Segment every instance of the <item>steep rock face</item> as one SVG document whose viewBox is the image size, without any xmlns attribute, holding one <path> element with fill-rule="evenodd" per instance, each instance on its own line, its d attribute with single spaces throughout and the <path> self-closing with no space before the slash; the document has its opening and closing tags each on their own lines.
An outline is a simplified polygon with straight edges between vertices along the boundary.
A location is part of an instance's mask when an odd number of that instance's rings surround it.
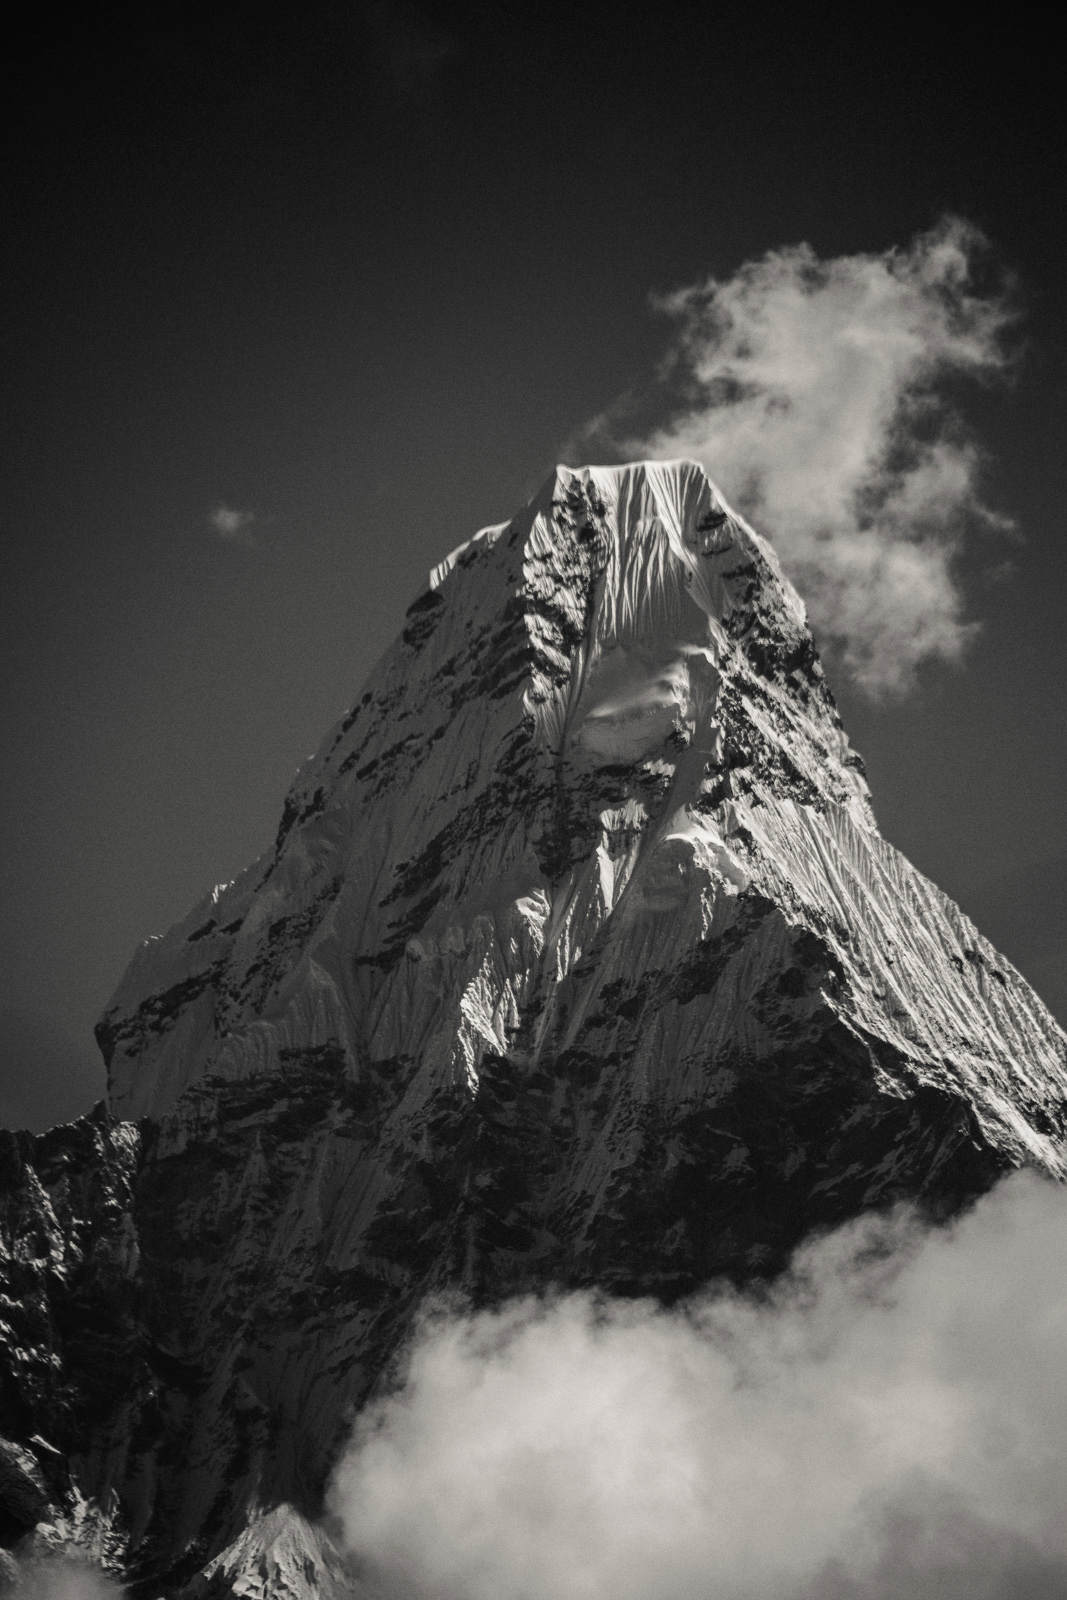
<svg viewBox="0 0 1067 1600">
<path fill-rule="evenodd" d="M 113 1122 L 102 1106 L 81 1121 L 38 1136 L 0 1132 L 0 1543 L 13 1544 L 36 1527 L 51 1529 L 58 1541 L 82 1545 L 96 1557 L 120 1557 L 126 1540 L 110 1527 L 118 1508 L 115 1486 L 123 1481 L 131 1420 L 140 1412 L 150 1381 L 143 1362 L 137 1244 L 132 1192 L 141 1154 L 137 1128 Z M 92 1484 L 95 1503 L 75 1527 L 79 1481 Z"/>
<path fill-rule="evenodd" d="M 453 1283 L 484 1299 L 550 1281 L 677 1297 L 714 1275 L 772 1273 L 809 1229 L 906 1195 L 947 1211 L 1020 1162 L 1065 1175 L 1066 1039 L 1032 992 L 957 909 L 880 837 L 797 600 L 770 551 L 692 463 L 562 469 L 511 523 L 485 530 L 440 566 L 358 703 L 296 778 L 272 852 L 137 954 L 98 1032 L 109 1061 L 111 1112 L 141 1128 L 132 1204 L 140 1252 L 137 1323 L 142 1373 L 88 1438 L 127 1438 L 121 1461 L 95 1442 L 79 1478 L 89 1495 L 117 1488 L 135 1563 L 148 1581 L 214 1594 L 232 1571 L 273 1570 L 246 1522 L 296 1550 L 351 1413 L 376 1382 L 426 1291 Z M 289 1504 L 282 1532 L 262 1515 Z"/>
</svg>

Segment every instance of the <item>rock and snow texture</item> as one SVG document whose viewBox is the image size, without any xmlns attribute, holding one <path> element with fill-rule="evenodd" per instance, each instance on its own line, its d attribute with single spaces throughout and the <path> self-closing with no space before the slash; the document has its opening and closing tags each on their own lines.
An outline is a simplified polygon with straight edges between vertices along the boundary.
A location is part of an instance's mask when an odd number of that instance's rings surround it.
<svg viewBox="0 0 1067 1600">
<path fill-rule="evenodd" d="M 739 1279 L 775 1271 L 807 1231 L 907 1195 L 947 1212 L 1022 1162 L 1066 1176 L 1067 1040 L 1034 994 L 957 909 L 881 838 L 796 596 L 768 548 L 691 462 L 558 471 L 514 521 L 486 530 L 440 565 L 360 699 L 296 778 L 272 852 L 137 954 L 100 1027 L 114 1116 L 140 1125 L 132 1208 L 140 1254 L 137 1356 L 120 1406 L 105 1407 L 82 1477 L 86 1494 L 119 1497 L 135 1562 L 177 1585 L 238 1550 L 247 1519 L 284 1503 L 311 1512 L 343 1433 L 429 1290 L 457 1283 L 482 1300 L 553 1281 L 678 1297 L 720 1272 Z"/>
<path fill-rule="evenodd" d="M 139 1131 L 129 1123 L 113 1123 L 102 1106 L 82 1120 L 39 1134 L 0 1132 L 0 1545 L 17 1544 L 36 1530 L 36 1545 L 79 1551 L 95 1563 L 118 1571 L 125 1553 L 125 1532 L 113 1486 L 120 1479 L 139 1398 L 131 1393 L 130 1379 L 142 1366 L 138 1245 L 132 1195 L 140 1158 Z M 93 1486 L 91 1502 L 80 1491 L 80 1477 Z"/>
</svg>

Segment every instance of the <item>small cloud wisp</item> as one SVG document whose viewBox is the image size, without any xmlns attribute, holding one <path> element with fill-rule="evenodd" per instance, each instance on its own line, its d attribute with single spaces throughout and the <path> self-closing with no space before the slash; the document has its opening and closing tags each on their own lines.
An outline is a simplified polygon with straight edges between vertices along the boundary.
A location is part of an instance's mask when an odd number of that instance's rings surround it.
<svg viewBox="0 0 1067 1600">
<path fill-rule="evenodd" d="M 602 440 L 631 457 L 692 457 L 702 463 L 727 496 L 770 537 L 806 601 L 819 638 L 829 644 L 852 680 L 874 698 L 908 691 L 924 660 L 959 660 L 975 627 L 965 620 L 955 566 L 966 530 L 982 524 L 1006 533 L 1012 525 L 985 504 L 980 489 L 983 456 L 948 393 L 960 376 L 983 381 L 1008 374 L 1013 365 L 1008 336 L 1016 321 L 1008 281 L 979 285 L 989 245 L 977 228 L 950 216 L 905 248 L 821 260 L 807 244 L 774 250 L 725 279 L 708 278 L 653 301 L 677 328 L 662 374 L 674 415 L 668 424 L 625 435 L 625 403 L 591 422 L 583 440 Z"/>
<path fill-rule="evenodd" d="M 1067 1198 L 1059 1187 L 1024 1174 L 1008 1179 L 950 1229 L 926 1229 L 909 1213 L 857 1222 L 802 1249 L 788 1278 L 760 1298 L 717 1287 L 679 1309 L 578 1293 L 518 1300 L 490 1312 L 440 1305 L 424 1315 L 396 1389 L 365 1411 L 332 1485 L 331 1506 L 367 1591 L 383 1600 L 963 1600 L 1052 1600 L 1067 1593 Z"/>
<path fill-rule="evenodd" d="M 256 515 L 253 511 L 236 509 L 220 503 L 208 514 L 208 522 L 213 531 L 225 542 L 254 549 L 256 542 L 252 529 L 256 521 Z"/>
</svg>

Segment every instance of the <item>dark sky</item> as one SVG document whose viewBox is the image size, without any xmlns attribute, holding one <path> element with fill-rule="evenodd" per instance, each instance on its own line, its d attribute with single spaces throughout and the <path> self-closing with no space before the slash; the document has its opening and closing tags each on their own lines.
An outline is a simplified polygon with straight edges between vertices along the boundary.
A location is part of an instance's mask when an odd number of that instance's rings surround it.
<svg viewBox="0 0 1067 1600">
<path fill-rule="evenodd" d="M 1065 541 L 1064 139 L 1052 43 L 989 26 L 977 40 L 911 31 L 886 9 L 878 36 L 758 8 L 616 6 L 608 22 L 572 6 L 309 4 L 272 20 L 266 8 L 225 4 L 208 17 L 177 5 L 88 13 L 61 33 L 54 13 L 9 65 L 4 276 L 3 872 L 0 941 L 4 1120 L 41 1125 L 87 1106 L 102 1085 L 90 1031 L 139 939 L 164 929 L 213 883 L 231 877 L 270 841 L 293 769 L 352 700 L 431 565 L 479 525 L 509 516 L 537 486 L 577 428 L 626 390 L 650 382 L 665 336 L 647 297 L 802 239 L 824 256 L 905 244 L 947 209 L 980 225 L 1019 280 L 1028 352 L 1015 388 L 964 402 L 993 459 L 989 493 L 1025 532 L 1007 583 L 967 579 L 969 611 L 985 625 L 963 671 L 933 666 L 908 702 L 874 708 L 841 685 L 845 722 L 867 761 L 885 834 L 966 907 L 1065 1018 L 1067 946 Z M 255 514 L 239 538 L 220 538 L 209 518 L 221 505 Z"/>
</svg>

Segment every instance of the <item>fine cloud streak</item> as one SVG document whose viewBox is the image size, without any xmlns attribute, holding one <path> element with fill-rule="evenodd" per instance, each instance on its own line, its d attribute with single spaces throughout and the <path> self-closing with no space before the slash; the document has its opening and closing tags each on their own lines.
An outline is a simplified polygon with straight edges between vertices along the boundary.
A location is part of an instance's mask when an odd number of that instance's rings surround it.
<svg viewBox="0 0 1067 1600">
<path fill-rule="evenodd" d="M 676 324 L 676 337 L 662 375 L 670 389 L 688 397 L 669 425 L 624 438 L 626 402 L 592 422 L 583 443 L 601 439 L 632 457 L 693 457 L 773 542 L 807 602 L 818 637 L 832 646 L 852 680 L 874 697 L 908 691 L 920 663 L 932 658 L 959 659 L 974 628 L 966 622 L 953 564 L 967 529 L 982 523 L 1004 531 L 1010 525 L 983 504 L 979 484 L 982 455 L 947 396 L 946 385 L 962 376 L 983 380 L 1004 374 L 1011 365 L 1005 341 L 1014 319 L 1005 285 L 982 291 L 975 285 L 976 267 L 989 251 L 979 231 L 958 218 L 946 218 L 907 248 L 820 260 L 807 244 L 775 250 L 724 280 L 710 278 L 654 301 Z"/>
<path fill-rule="evenodd" d="M 332 1507 L 371 1594 L 410 1600 L 1052 1600 L 1067 1593 L 1067 1390 L 1063 1362 L 1067 1321 L 1067 1199 L 1061 1190 L 1028 1174 L 1009 1178 L 952 1229 L 924 1229 L 911 1213 L 860 1221 L 803 1249 L 789 1277 L 761 1300 L 716 1288 L 680 1310 L 579 1294 L 515 1301 L 492 1313 L 440 1306 L 423 1318 L 397 1389 L 365 1413 L 333 1482 Z"/>
<path fill-rule="evenodd" d="M 208 523 L 213 530 L 223 541 L 244 546 L 248 548 L 254 548 L 256 543 L 252 528 L 256 520 L 255 513 L 249 510 L 242 510 L 220 504 L 211 510 L 208 516 Z"/>
</svg>

